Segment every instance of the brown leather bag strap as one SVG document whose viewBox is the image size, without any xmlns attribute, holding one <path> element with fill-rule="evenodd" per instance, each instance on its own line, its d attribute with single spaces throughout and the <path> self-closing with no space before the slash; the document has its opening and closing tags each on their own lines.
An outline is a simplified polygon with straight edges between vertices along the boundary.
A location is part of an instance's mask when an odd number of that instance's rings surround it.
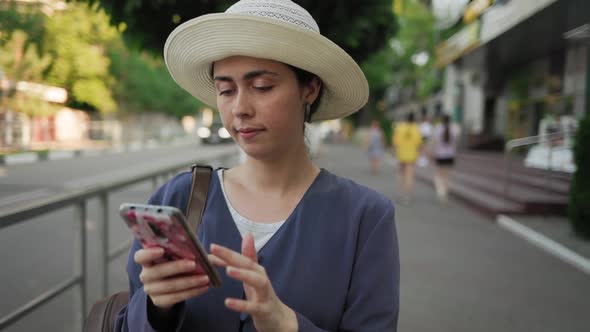
<svg viewBox="0 0 590 332">
<path fill-rule="evenodd" d="M 193 165 L 192 168 L 192 180 L 191 191 L 186 212 L 186 218 L 193 231 L 197 232 L 200 225 L 202 216 L 207 199 L 209 187 L 213 170 L 211 166 Z"/>
</svg>

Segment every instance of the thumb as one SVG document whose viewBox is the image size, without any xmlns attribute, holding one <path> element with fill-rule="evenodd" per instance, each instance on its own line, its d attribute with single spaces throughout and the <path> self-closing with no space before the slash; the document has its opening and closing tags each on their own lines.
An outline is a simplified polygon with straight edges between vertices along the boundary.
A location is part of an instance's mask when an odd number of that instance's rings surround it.
<svg viewBox="0 0 590 332">
<path fill-rule="evenodd" d="M 257 263 L 257 255 L 252 234 L 251 233 L 247 233 L 242 242 L 242 254 Z"/>
</svg>

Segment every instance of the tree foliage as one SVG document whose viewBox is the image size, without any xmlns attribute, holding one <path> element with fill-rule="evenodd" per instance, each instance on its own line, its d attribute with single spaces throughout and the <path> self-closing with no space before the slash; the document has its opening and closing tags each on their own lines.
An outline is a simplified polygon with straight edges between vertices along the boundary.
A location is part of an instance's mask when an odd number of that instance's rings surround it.
<svg viewBox="0 0 590 332">
<path fill-rule="evenodd" d="M 371 97 L 368 107 L 372 113 L 370 117 L 383 120 L 385 107 L 384 96 L 386 91 L 391 87 L 401 90 L 407 88 L 413 89 L 417 99 L 424 99 L 441 87 L 434 64 L 434 50 L 436 35 L 434 25 L 434 19 L 429 9 L 420 0 L 405 0 L 397 15 L 399 28 L 395 37 L 390 39 L 380 50 L 371 54 L 362 66 L 371 87 Z M 419 54 L 428 61 L 418 64 L 415 58 Z"/>
<path fill-rule="evenodd" d="M 576 165 L 576 171 L 572 179 L 570 191 L 569 218 L 575 232 L 584 237 L 590 239 L 590 176 L 588 173 L 590 169 L 590 136 L 590 109 L 581 121 L 575 137 L 574 153 L 574 157 Z"/>
<path fill-rule="evenodd" d="M 336 0 L 296 0 L 295 2 L 306 8 L 316 20 L 323 34 L 346 50 L 357 62 L 361 63 L 371 54 L 380 49 L 395 32 L 397 27 L 395 17 L 391 9 L 391 0 L 340 1 Z M 86 0 L 92 3 L 100 3 L 112 16 L 113 22 L 117 25 L 123 23 L 127 26 L 128 37 L 134 44 L 160 54 L 166 38 L 175 27 L 190 19 L 203 14 L 223 11 L 237 1 L 219 0 L 193 0 L 159 1 L 131 0 L 126 1 L 114 0 Z"/>
<path fill-rule="evenodd" d="M 45 16 L 38 11 L 32 10 L 26 10 L 18 9 L 15 1 L 0 1 L 0 45 L 5 44 L 10 39 L 13 32 L 17 30 L 25 31 L 28 37 L 27 39 L 34 43 L 38 44 L 42 39 L 45 20 Z"/>
<path fill-rule="evenodd" d="M 173 80 L 161 60 L 135 50 L 130 51 L 123 48 L 111 50 L 110 57 L 112 64 L 112 74 L 119 79 L 114 90 L 115 95 L 122 109 L 131 112 L 165 112 L 177 116 L 193 114 L 202 106 L 200 102 L 180 88 Z"/>
<path fill-rule="evenodd" d="M 49 83 L 64 87 L 70 92 L 74 103 L 89 105 L 103 112 L 111 112 L 116 110 L 116 105 L 111 93 L 111 87 L 113 79 L 109 72 L 110 62 L 106 53 L 108 45 L 115 41 L 119 35 L 117 30 L 110 25 L 109 19 L 104 11 L 82 5 L 71 5 L 64 11 L 50 17 L 46 23 L 44 41 L 45 51 L 55 59 L 48 70 L 47 79 Z"/>
<path fill-rule="evenodd" d="M 416 89 L 416 95 L 420 100 L 427 97 L 440 87 L 440 83 L 437 77 L 434 65 L 435 58 L 434 53 L 435 45 L 437 41 L 434 18 L 428 7 L 421 2 L 416 0 L 407 0 L 405 4 L 404 10 L 399 16 L 400 31 L 390 45 L 393 52 L 391 60 L 391 64 L 394 74 L 393 84 L 399 87 L 412 87 Z M 428 61 L 420 65 L 416 64 L 416 56 L 421 53 L 426 56 Z"/>
<path fill-rule="evenodd" d="M 38 82 L 42 80 L 43 74 L 50 64 L 53 59 L 48 54 L 40 55 L 37 45 L 35 43 L 29 42 L 27 33 L 21 30 L 15 30 L 10 36 L 3 48 L 5 55 L 0 58 L 0 67 L 4 69 L 4 74 L 18 81 L 34 81 Z"/>
<path fill-rule="evenodd" d="M 68 106 L 104 113 L 113 111 L 126 112 L 154 111 L 179 116 L 196 113 L 201 104 L 174 83 L 164 66 L 161 57 L 151 57 L 140 51 L 130 51 L 123 41 L 121 30 L 112 26 L 108 14 L 98 6 L 75 2 L 69 4 L 66 10 L 54 12 L 51 16 L 44 15 L 33 6 L 17 6 L 11 2 L 9 7 L 6 2 L 0 5 L 0 69 L 11 82 L 28 81 L 63 87 L 68 90 Z M 43 101 L 11 95 L 4 98 L 4 105 L 16 110 L 32 115 L 44 115 L 54 113 L 58 108 Z"/>
</svg>

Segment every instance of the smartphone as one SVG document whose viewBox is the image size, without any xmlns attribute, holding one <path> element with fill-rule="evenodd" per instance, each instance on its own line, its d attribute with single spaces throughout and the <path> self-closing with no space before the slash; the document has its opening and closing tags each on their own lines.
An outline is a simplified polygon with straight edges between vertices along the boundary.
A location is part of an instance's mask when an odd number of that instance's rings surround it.
<svg viewBox="0 0 590 332">
<path fill-rule="evenodd" d="M 198 265 L 195 274 L 206 274 L 209 276 L 210 284 L 215 287 L 220 286 L 221 280 L 217 271 L 208 258 L 207 253 L 203 248 L 196 235 L 192 232 L 184 215 L 180 210 L 174 207 L 153 205 L 125 203 L 120 206 L 120 214 L 137 239 L 142 245 L 145 248 L 159 247 L 164 249 L 164 254 L 162 258 L 154 262 L 156 263 L 184 259 L 195 261 Z"/>
</svg>

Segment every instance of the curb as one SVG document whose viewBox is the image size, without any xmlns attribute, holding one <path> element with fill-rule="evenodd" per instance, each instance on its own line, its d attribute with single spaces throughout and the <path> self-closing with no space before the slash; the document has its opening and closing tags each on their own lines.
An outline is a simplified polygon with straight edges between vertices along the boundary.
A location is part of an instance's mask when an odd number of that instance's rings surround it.
<svg viewBox="0 0 590 332">
<path fill-rule="evenodd" d="M 198 140 L 191 138 L 179 138 L 167 143 L 160 142 L 156 140 L 149 140 L 145 142 L 134 142 L 120 145 L 105 149 L 89 149 L 67 150 L 56 150 L 33 152 L 27 152 L 5 155 L 0 155 L 0 166 L 19 165 L 45 161 L 62 160 L 80 157 L 91 157 L 111 153 L 135 152 L 143 150 L 151 150 L 168 144 L 172 146 L 178 146 L 192 144 L 199 145 Z"/>
<path fill-rule="evenodd" d="M 543 235 L 504 215 L 498 215 L 496 221 L 501 227 L 524 239 L 532 244 L 553 256 L 575 267 L 590 276 L 590 260 L 576 253 L 557 242 Z"/>
</svg>

